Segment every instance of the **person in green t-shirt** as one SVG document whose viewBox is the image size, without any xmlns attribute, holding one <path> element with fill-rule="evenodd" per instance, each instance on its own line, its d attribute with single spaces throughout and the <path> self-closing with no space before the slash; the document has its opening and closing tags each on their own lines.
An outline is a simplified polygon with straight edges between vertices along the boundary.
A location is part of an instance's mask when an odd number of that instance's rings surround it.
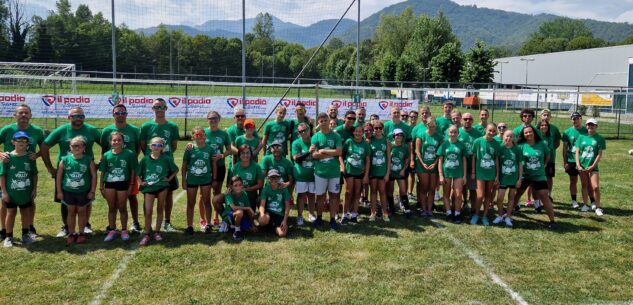
<svg viewBox="0 0 633 305">
<path fill-rule="evenodd" d="M 551 111 L 548 109 L 543 109 L 540 116 L 542 121 L 547 121 L 549 125 L 549 129 L 553 144 L 551 145 L 553 146 L 551 154 L 550 164 L 555 164 L 556 156 L 557 155 L 556 151 L 560 146 L 562 138 L 562 135 L 559 128 L 551 122 Z M 550 198 L 553 190 L 553 179 L 548 178 L 548 182 Z"/>
<path fill-rule="evenodd" d="M 437 151 L 439 176 L 439 182 L 443 187 L 443 202 L 449 221 L 451 220 L 458 224 L 462 222 L 461 209 L 462 211 L 462 192 L 464 185 L 466 175 L 467 149 L 463 143 L 457 139 L 459 132 L 457 126 L 453 125 L 447 129 L 448 139 L 442 143 Z M 454 197 L 454 209 L 451 208 L 451 196 L 452 192 Z"/>
<path fill-rule="evenodd" d="M 396 106 L 392 108 L 391 113 L 392 120 L 388 121 L 384 124 L 384 135 L 388 138 L 392 138 L 393 136 L 392 134 L 394 130 L 398 128 L 403 130 L 405 133 L 405 143 L 409 144 L 412 140 L 412 136 L 410 130 L 412 127 L 408 126 L 406 120 L 401 120 L 401 111 L 399 107 Z"/>
<path fill-rule="evenodd" d="M 281 178 L 280 173 L 274 169 L 270 169 L 267 174 L 268 182 L 264 187 L 260 196 L 259 217 L 258 221 L 260 226 L 264 227 L 270 224 L 273 226 L 278 237 L 286 237 L 288 230 L 288 219 L 290 207 L 290 195 L 287 188 L 283 187 L 280 182 Z"/>
<path fill-rule="evenodd" d="M 363 138 L 363 126 L 354 127 L 353 138 L 345 140 L 340 160 L 345 179 L 346 190 L 343 210 L 344 214 L 341 220 L 341 224 L 345 224 L 349 222 L 358 223 L 358 203 L 360 199 L 362 185 L 369 183 L 370 149 L 369 145 Z M 346 123 L 348 125 L 349 119 Z"/>
<path fill-rule="evenodd" d="M 193 223 L 194 209 L 198 192 L 200 190 L 200 199 L 202 202 L 204 214 L 203 220 L 211 220 L 211 188 L 218 182 L 213 179 L 217 174 L 217 167 L 216 158 L 219 157 L 216 149 L 207 143 L 206 133 L 202 127 L 197 126 L 192 129 L 192 137 L 195 142 L 194 148 L 185 151 L 181 167 L 182 183 L 182 187 L 187 193 L 187 227 L 184 234 L 193 235 Z M 212 228 L 210 223 L 207 222 L 204 228 L 205 233 L 210 233 Z"/>
<path fill-rule="evenodd" d="M 238 147 L 236 143 L 236 139 L 240 136 L 245 135 L 246 132 L 245 127 L 246 118 L 246 114 L 244 109 L 240 107 L 235 107 L 234 112 L 235 123 L 226 129 L 229 139 L 234 148 L 233 153 L 234 155 Z M 231 155 L 229 158 L 229 172 L 227 178 L 227 185 L 231 178 L 230 168 L 239 161 L 239 156 L 236 155 L 235 157 Z M 256 130 L 252 133 L 255 138 L 260 139 L 260 137 Z M 255 155 L 255 150 L 252 154 Z"/>
<path fill-rule="evenodd" d="M 311 139 L 310 153 L 315 161 L 314 173 L 315 175 L 315 193 L 317 197 L 317 218 L 313 223 L 313 227 L 318 227 L 323 223 L 322 216 L 322 212 L 326 197 L 326 192 L 328 192 L 330 212 L 330 228 L 334 230 L 339 229 L 335 219 L 340 201 L 341 171 L 340 173 L 341 165 L 338 157 L 342 154 L 342 146 L 341 137 L 329 127 L 329 116 L 324 113 L 320 113 L 317 118 L 319 130 Z"/>
<path fill-rule="evenodd" d="M 503 141 L 499 156 L 500 173 L 498 194 L 497 198 L 498 216 L 493 220 L 493 224 L 499 224 L 503 221 L 508 228 L 513 226 L 511 218 L 506 216 L 506 212 L 503 203 L 506 192 L 508 189 L 508 205 L 510 205 L 516 194 L 516 189 L 520 187 L 521 183 L 521 178 L 523 174 L 523 167 L 521 163 L 521 151 L 515 144 L 514 135 L 513 131 L 506 129 L 503 135 Z"/>
<path fill-rule="evenodd" d="M 112 148 L 102 156 L 98 169 L 102 172 L 100 181 L 100 189 L 102 196 L 106 199 L 108 206 L 108 225 L 106 229 L 107 233 L 104 241 L 108 242 L 113 240 L 116 236 L 116 221 L 117 211 L 120 215 L 121 227 L 121 240 L 129 240 L 129 234 L 127 230 L 128 217 L 127 204 L 127 199 L 134 187 L 134 183 L 135 171 L 138 165 L 137 162 L 136 154 L 128 149 L 124 149 L 124 134 L 118 131 L 109 132 L 109 140 L 108 147 Z"/>
<path fill-rule="evenodd" d="M 306 107 L 304 103 L 300 101 L 296 103 L 295 108 L 296 118 L 291 120 L 292 131 L 291 138 L 291 143 L 301 138 L 301 136 L 298 131 L 299 125 L 303 123 L 307 124 L 311 132 L 314 128 L 314 120 L 306 115 L 307 111 L 306 112 Z"/>
<path fill-rule="evenodd" d="M 499 156 L 501 148 L 498 142 L 493 138 L 497 133 L 497 128 L 495 123 L 489 123 L 485 130 L 485 135 L 475 140 L 473 144 L 472 169 L 471 178 L 476 179 L 477 187 L 476 193 L 477 197 L 474 206 L 474 214 L 471 218 L 471 224 L 476 225 L 480 217 L 481 207 L 483 203 L 483 214 L 481 217 L 483 226 L 489 226 L 488 211 L 494 200 L 495 191 L 499 184 Z"/>
<path fill-rule="evenodd" d="M 521 197 L 528 187 L 531 187 L 537 199 L 539 199 L 545 208 L 550 221 L 549 226 L 551 230 L 556 228 L 553 205 L 551 200 L 549 199 L 548 188 L 545 172 L 545 166 L 549 160 L 549 149 L 546 144 L 542 141 L 541 137 L 533 126 L 529 125 L 523 128 L 518 141 L 518 147 L 520 148 L 522 157 L 522 164 L 524 169 L 521 184 L 514 199 L 513 203 L 506 212 L 507 217 L 511 217 L 514 206 L 518 203 Z"/>
<path fill-rule="evenodd" d="M 44 163 L 48 171 L 52 177 L 56 177 L 57 170 L 53 165 L 50 158 L 50 148 L 56 145 L 59 146 L 57 165 L 61 160 L 61 158 L 69 154 L 70 150 L 70 140 L 78 136 L 82 136 L 85 140 L 86 144 L 85 151 L 85 155 L 94 160 L 93 147 L 94 142 L 100 145 L 101 134 L 97 128 L 85 122 L 86 117 L 81 107 L 74 107 L 69 110 L 68 117 L 69 123 L 62 125 L 51 132 L 45 139 L 41 148 L 41 155 Z M 68 210 L 66 205 L 61 204 L 61 214 L 63 225 L 56 237 L 63 237 L 67 235 L 68 231 L 66 222 L 68 218 Z M 88 205 L 86 215 L 86 226 L 84 230 L 88 233 L 92 233 L 90 222 L 91 209 L 92 205 Z M 60 202 L 57 198 L 55 194 L 55 201 Z"/>
<path fill-rule="evenodd" d="M 409 164 L 407 169 L 409 178 L 408 185 L 409 190 L 408 193 L 410 199 L 413 195 L 415 189 L 417 194 L 421 192 L 420 187 L 416 180 L 417 172 L 416 168 L 417 156 L 415 151 L 416 147 L 415 146 L 416 136 L 426 131 L 426 127 L 427 121 L 431 116 L 431 112 L 429 106 L 422 106 L 420 109 L 420 120 L 419 124 L 411 125 L 411 133 L 412 143 L 411 147 Z M 438 131 L 436 128 L 436 133 L 443 135 L 443 132 Z M 436 194 L 438 194 L 436 197 L 440 196 L 439 195 L 436 189 Z M 420 204 L 419 198 L 417 203 Z M 436 127 L 437 125 L 437 119 L 436 121 Z M 411 120 L 411 113 L 410 118 Z"/>
<path fill-rule="evenodd" d="M 245 131 L 244 135 L 238 136 L 235 141 L 235 147 L 240 147 L 245 144 L 249 146 L 253 152 L 252 155 L 253 161 L 258 162 L 258 156 L 260 151 L 266 146 L 259 138 L 255 136 L 256 132 L 256 125 L 253 119 L 247 119 L 244 123 L 244 131 Z M 236 162 L 239 161 L 237 157 L 233 160 Z"/>
<path fill-rule="evenodd" d="M 465 188 L 463 192 L 464 196 L 464 206 L 467 206 L 468 202 L 474 206 L 476 199 L 476 193 L 477 185 L 476 181 L 471 174 L 473 171 L 471 159 L 473 153 L 472 149 L 475 139 L 484 136 L 472 127 L 474 120 L 472 114 L 468 113 L 464 113 L 462 116 L 462 126 L 459 130 L 458 139 L 466 146 L 468 162 L 466 164 L 467 172 Z"/>
<path fill-rule="evenodd" d="M 497 124 L 498 134 L 494 136 L 494 138 L 499 144 L 503 144 L 504 143 L 504 139 L 503 138 L 505 133 L 508 129 L 508 127 L 507 123 L 503 122 L 500 122 Z"/>
<path fill-rule="evenodd" d="M 353 133 L 355 129 L 356 114 L 354 111 L 350 110 L 346 112 L 345 117 L 344 124 L 339 126 L 334 129 L 335 132 L 340 135 L 342 143 L 346 143 L 347 139 L 353 138 Z"/>
<path fill-rule="evenodd" d="M 408 219 L 411 215 L 411 212 L 409 204 L 409 199 L 407 193 L 407 184 L 406 175 L 407 165 L 409 164 L 410 154 L 409 147 L 404 143 L 405 136 L 404 131 L 400 129 L 397 129 L 392 132 L 394 140 L 391 144 L 390 159 L 391 157 L 391 165 L 389 171 L 389 175 L 390 177 L 386 187 L 389 206 L 395 206 L 393 194 L 395 189 L 395 183 L 398 183 L 400 203 L 403 208 L 403 212 Z"/>
<path fill-rule="evenodd" d="M 364 107 L 360 107 L 356 109 L 356 120 L 354 124 L 354 127 L 359 126 L 364 126 L 366 122 L 366 110 Z"/>
<path fill-rule="evenodd" d="M 251 206 L 248 195 L 244 190 L 243 181 L 241 177 L 237 176 L 233 176 L 230 181 L 228 193 L 224 197 L 226 202 L 222 214 L 223 222 L 229 224 L 234 229 L 233 240 L 238 242 L 244 240 L 244 234 L 243 229 L 246 230 L 254 227 L 255 212 Z"/>
<path fill-rule="evenodd" d="M 598 122 L 595 118 L 587 119 L 586 125 L 587 129 L 587 135 L 582 135 L 575 141 L 576 153 L 576 165 L 578 169 L 582 187 L 588 190 L 587 196 L 583 195 L 583 200 L 584 204 L 581 211 L 589 211 L 588 200 L 589 195 L 593 195 L 594 200 L 591 207 L 595 212 L 597 216 L 602 216 L 603 212 L 601 205 L 601 197 L 599 185 L 599 170 L 598 165 L 606 148 L 606 143 L 604 138 L 597 133 Z"/>
<path fill-rule="evenodd" d="M 391 150 L 391 144 L 384 135 L 384 124 L 379 121 L 372 123 L 374 134 L 370 141 L 371 155 L 371 163 L 369 176 L 370 180 L 370 195 L 371 193 L 370 204 L 371 213 L 370 216 L 370 221 L 374 221 L 376 218 L 377 197 L 380 196 L 380 200 L 382 204 L 382 213 L 383 221 L 390 222 L 389 211 L 394 212 L 395 207 L 389 207 L 390 211 L 388 209 L 388 204 L 383 204 L 388 202 L 386 188 L 386 184 L 389 179 L 389 175 L 387 169 L 391 168 L 391 158 L 390 154 Z"/>
<path fill-rule="evenodd" d="M 262 141 L 263 144 L 269 146 L 276 141 L 281 143 L 282 149 L 282 154 L 284 157 L 287 156 L 289 139 L 291 138 L 292 130 L 291 122 L 289 120 L 285 120 L 285 118 L 287 111 L 284 106 L 278 106 L 276 110 L 277 117 L 276 117 L 275 121 L 268 122 L 264 127 L 264 135 Z M 264 154 L 268 155 L 272 154 L 270 150 L 266 150 Z"/>
<path fill-rule="evenodd" d="M 330 121 L 332 120 L 336 120 L 336 127 L 340 126 L 344 124 L 344 121 L 340 119 L 338 119 L 338 108 L 334 105 L 330 105 L 328 108 L 328 114 Z M 333 130 L 335 128 L 329 128 Z"/>
<path fill-rule="evenodd" d="M 254 210 L 258 200 L 258 194 L 264 185 L 264 177 L 263 172 L 259 164 L 251 160 L 252 154 L 250 148 L 244 145 L 238 148 L 238 150 L 240 161 L 232 167 L 231 171 L 234 176 L 240 176 L 243 180 L 244 186 L 250 200 L 251 206 Z"/>
<path fill-rule="evenodd" d="M 296 181 L 297 205 L 297 225 L 304 225 L 303 212 L 305 204 L 308 203 L 309 217 L 311 222 L 315 220 L 315 199 L 314 166 L 315 162 L 310 153 L 311 129 L 307 123 L 301 123 L 298 125 L 297 132 L 301 136 L 292 143 L 291 148 L 292 157 L 294 162 L 293 175 Z"/>
<path fill-rule="evenodd" d="M 575 158 L 576 152 L 576 148 L 575 143 L 580 136 L 587 134 L 587 129 L 582 124 L 582 114 L 575 112 L 571 114 L 572 126 L 564 131 L 562 136 L 563 148 L 563 157 L 565 164 L 565 170 L 569 177 L 569 187 L 571 199 L 571 206 L 575 209 L 579 207 L 577 200 L 577 193 L 578 171 Z M 589 191 L 583 188 L 581 192 L 583 196 Z"/>
<path fill-rule="evenodd" d="M 140 163 L 136 174 L 139 178 L 140 191 L 144 194 L 144 206 L 145 234 L 139 244 L 143 246 L 147 245 L 152 237 L 157 241 L 161 241 L 163 239 L 160 233 L 164 216 L 167 198 L 167 194 L 170 188 L 170 184 L 178 173 L 178 168 L 175 164 L 173 158 L 163 153 L 163 150 L 166 145 L 166 140 L 160 137 L 155 137 L 150 140 L 150 153 L 143 158 Z M 155 226 L 155 230 L 152 236 L 152 216 L 155 198 L 157 201 L 157 216 Z"/>
<path fill-rule="evenodd" d="M 441 116 L 437 117 L 437 122 L 438 130 L 441 134 L 445 134 L 448 129 L 451 125 L 453 125 L 452 117 L 452 113 L 454 105 L 451 101 L 448 100 L 444 102 L 443 107 L 443 116 Z"/>
<path fill-rule="evenodd" d="M 2 238 L 4 241 L 4 247 L 13 247 L 13 230 L 18 207 L 20 211 L 22 228 L 22 243 L 26 245 L 35 242 L 29 232 L 31 226 L 32 226 L 30 214 L 32 205 L 37 193 L 38 174 L 36 163 L 30 156 L 28 150 L 30 142 L 30 138 L 29 134 L 23 131 L 17 131 L 12 136 L 11 145 L 15 148 L 7 153 L 10 155 L 6 162 L 0 163 L 0 186 L 4 193 L 2 197 L 2 205 L 6 210 L 6 217 L 2 220 L 5 225 Z"/>
<path fill-rule="evenodd" d="M 480 123 L 474 125 L 473 128 L 479 132 L 480 134 L 484 135 L 488 124 L 489 113 L 488 109 L 484 108 L 480 109 L 479 114 Z"/>
<path fill-rule="evenodd" d="M 537 128 L 539 129 L 541 137 L 547 146 L 550 152 L 550 157 L 545 169 L 548 185 L 548 190 L 551 198 L 551 187 L 553 184 L 553 179 L 555 176 L 555 163 L 556 149 L 555 144 L 556 140 L 555 135 L 548 121 L 540 120 L 537 124 Z"/>
<path fill-rule="evenodd" d="M 270 152 L 271 151 L 272 155 L 264 156 L 260 165 L 262 169 L 264 176 L 267 176 L 267 172 L 272 169 L 276 169 L 280 173 L 281 177 L 281 185 L 285 188 L 289 188 L 291 194 L 294 186 L 293 166 L 292 162 L 283 156 L 282 147 L 283 146 L 281 141 L 274 141 L 269 147 Z"/>
<path fill-rule="evenodd" d="M 436 187 L 438 184 L 438 162 L 437 151 L 443 140 L 442 136 L 439 132 L 436 119 L 430 116 L 427 120 L 427 125 L 424 131 L 418 133 L 415 137 L 416 170 L 419 182 L 417 196 L 418 203 L 422 210 L 421 215 L 427 217 L 431 217 Z"/>
<path fill-rule="evenodd" d="M 68 232 L 67 245 L 71 245 L 74 243 L 80 244 L 86 241 L 84 229 L 87 222 L 87 206 L 90 205 L 95 198 L 95 193 L 97 181 L 96 171 L 97 171 L 93 158 L 83 153 L 86 149 L 86 139 L 82 136 L 76 136 L 70 140 L 70 153 L 65 156 L 60 160 L 56 178 L 57 199 L 63 204 L 68 206 Z M 78 225 L 78 231 L 74 226 Z"/>
</svg>

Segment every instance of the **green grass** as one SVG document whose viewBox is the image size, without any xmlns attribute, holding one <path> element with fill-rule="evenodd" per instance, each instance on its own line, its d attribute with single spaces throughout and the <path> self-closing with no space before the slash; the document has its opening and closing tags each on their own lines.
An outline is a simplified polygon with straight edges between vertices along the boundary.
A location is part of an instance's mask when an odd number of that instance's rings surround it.
<svg viewBox="0 0 633 305">
<path fill-rule="evenodd" d="M 105 295 L 103 303 L 122 304 L 210 304 L 226 303 L 285 304 L 291 303 L 416 304 L 513 304 L 513 300 L 502 288 L 493 283 L 484 270 L 469 258 L 463 248 L 453 244 L 449 236 L 453 236 L 482 258 L 485 264 L 530 304 L 583 304 L 613 302 L 632 302 L 633 296 L 633 238 L 630 233 L 633 229 L 633 187 L 631 157 L 626 155 L 631 143 L 622 141 L 608 141 L 604 160 L 600 164 L 605 216 L 601 218 L 569 209 L 568 180 L 559 161 L 555 183 L 556 214 L 561 228 L 553 233 L 546 228 L 547 217 L 527 211 L 515 216 L 515 229 L 450 224 L 438 219 L 443 228 L 417 216 L 406 222 L 401 215 L 390 223 L 368 222 L 366 210 L 362 210 L 361 223 L 355 226 L 345 226 L 337 233 L 292 225 L 288 238 L 280 239 L 267 232 L 247 235 L 247 240 L 239 244 L 233 243 L 228 234 L 213 233 L 208 236 L 197 232 L 192 238 L 179 233 L 164 234 L 165 241 L 135 251 L 140 237 L 134 235 L 129 242 L 115 241 L 107 244 L 102 241 L 107 209 L 103 198 L 96 200 L 91 221 L 97 232 L 86 244 L 67 248 L 63 239 L 53 237 L 60 225 L 59 206 L 52 202 L 53 183 L 39 160 L 40 183 L 36 224 L 41 236 L 36 243 L 27 247 L 0 248 L 0 304 L 88 304 L 99 294 L 102 285 L 110 279 L 124 257 L 128 257 L 129 264 Z M 174 208 L 173 224 L 181 231 L 185 226 L 185 200 L 182 196 Z M 293 209 L 291 224 L 296 214 Z"/>
</svg>

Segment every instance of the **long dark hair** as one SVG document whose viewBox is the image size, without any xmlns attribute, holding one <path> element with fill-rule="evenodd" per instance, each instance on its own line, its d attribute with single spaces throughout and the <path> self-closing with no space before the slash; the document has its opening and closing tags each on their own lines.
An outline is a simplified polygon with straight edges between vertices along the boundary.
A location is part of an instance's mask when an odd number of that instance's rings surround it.
<svg viewBox="0 0 633 305">
<path fill-rule="evenodd" d="M 537 133 L 536 129 L 531 125 L 529 125 L 523 127 L 519 135 L 519 137 L 517 143 L 520 144 L 528 142 L 524 135 L 524 131 L 527 129 L 532 129 L 534 136 L 535 143 L 542 141 L 542 140 L 541 136 Z"/>
<path fill-rule="evenodd" d="M 547 126 L 547 132 L 543 134 L 543 136 L 548 137 L 552 136 L 551 135 L 551 127 L 548 121 L 542 119 L 540 120 L 539 121 L 537 126 L 540 131 L 540 127 L 544 122 Z"/>
</svg>

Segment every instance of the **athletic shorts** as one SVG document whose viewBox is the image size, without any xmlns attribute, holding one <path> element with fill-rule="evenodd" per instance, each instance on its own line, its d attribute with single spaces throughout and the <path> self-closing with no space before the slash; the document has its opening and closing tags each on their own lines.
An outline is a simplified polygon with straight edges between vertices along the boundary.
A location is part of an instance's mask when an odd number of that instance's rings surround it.
<svg viewBox="0 0 633 305">
<path fill-rule="evenodd" d="M 179 189 L 178 179 L 176 175 L 170 182 L 169 191 L 174 191 Z"/>
<path fill-rule="evenodd" d="M 224 166 L 218 166 L 217 169 L 217 174 L 214 178 L 214 181 L 221 183 L 219 184 L 221 185 L 226 177 L 226 166 L 222 165 Z"/>
<path fill-rule="evenodd" d="M 337 194 L 340 193 L 341 186 L 340 182 L 341 178 L 339 177 L 329 179 L 320 177 L 315 175 L 315 194 L 318 196 L 323 195 L 327 192 L 333 193 Z"/>
<path fill-rule="evenodd" d="M 200 187 L 211 186 L 212 184 L 212 182 L 208 183 L 200 184 L 187 184 L 187 188 L 196 188 Z"/>
<path fill-rule="evenodd" d="M 520 189 L 523 190 L 527 189 L 530 185 L 531 186 L 534 191 L 544 190 L 548 190 L 548 186 L 547 181 L 538 181 L 522 180 Z"/>
<path fill-rule="evenodd" d="M 410 166 L 406 166 L 405 172 L 405 176 L 408 176 L 409 174 L 413 174 L 417 173 L 417 171 L 415 167 L 411 168 Z"/>
<path fill-rule="evenodd" d="M 19 209 L 29 208 L 33 206 L 33 202 L 32 201 L 24 204 L 16 204 L 12 202 L 6 203 L 5 206 L 8 209 L 12 209 L 21 208 Z"/>
<path fill-rule="evenodd" d="M 130 185 L 130 182 L 128 181 L 121 181 L 117 182 L 105 182 L 104 185 L 106 189 L 114 189 L 117 191 L 127 191 Z"/>
<path fill-rule="evenodd" d="M 389 177 L 389 181 L 395 181 L 402 180 L 406 179 L 406 173 L 404 177 L 401 176 L 397 177 L 391 176 Z"/>
<path fill-rule="evenodd" d="M 269 215 L 270 219 L 269 225 L 271 225 L 274 227 L 280 227 L 283 221 L 284 217 L 275 213 L 269 212 L 267 210 L 266 214 Z"/>
<path fill-rule="evenodd" d="M 571 176 L 578 176 L 579 173 L 577 169 L 576 164 L 575 162 L 566 162 L 567 166 L 566 170 L 565 170 L 568 175 Z"/>
<path fill-rule="evenodd" d="M 361 181 L 364 177 L 364 174 L 359 174 L 357 175 L 347 174 L 348 173 L 344 174 L 344 177 L 347 178 L 360 179 Z"/>
<path fill-rule="evenodd" d="M 155 191 L 150 192 L 146 192 L 145 194 L 149 194 L 152 195 L 157 196 L 163 191 L 168 189 L 168 187 L 164 187 L 160 189 Z"/>
<path fill-rule="evenodd" d="M 371 176 L 370 174 L 369 178 L 370 180 L 373 179 L 377 179 L 381 180 L 384 179 L 384 176 Z"/>
<path fill-rule="evenodd" d="M 73 206 L 84 207 L 90 204 L 92 201 L 87 198 L 87 196 L 88 192 L 70 192 L 66 191 L 64 192 L 63 193 L 63 199 L 62 203 L 68 206 Z"/>
<path fill-rule="evenodd" d="M 474 180 L 472 177 L 472 175 L 468 174 L 467 173 L 466 185 L 469 190 L 475 190 L 477 189 L 476 176 Z"/>
<path fill-rule="evenodd" d="M 138 195 L 139 191 L 139 186 L 138 177 L 136 176 L 135 175 L 132 179 L 133 186 L 132 191 L 130 194 L 130 196 L 134 196 Z"/>
<path fill-rule="evenodd" d="M 547 164 L 545 168 L 546 177 L 555 177 L 555 163 L 551 163 L 551 162 Z"/>
<path fill-rule="evenodd" d="M 315 190 L 315 182 L 305 182 L 297 181 L 295 186 L 295 190 L 297 194 L 306 193 L 314 194 Z"/>
<path fill-rule="evenodd" d="M 515 189 L 516 187 L 516 185 L 501 185 L 500 184 L 499 189 Z"/>
</svg>

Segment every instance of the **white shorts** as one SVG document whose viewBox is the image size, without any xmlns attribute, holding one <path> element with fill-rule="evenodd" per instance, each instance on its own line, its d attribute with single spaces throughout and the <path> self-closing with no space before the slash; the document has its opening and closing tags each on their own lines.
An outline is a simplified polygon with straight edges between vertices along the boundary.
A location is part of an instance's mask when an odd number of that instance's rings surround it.
<svg viewBox="0 0 633 305">
<path fill-rule="evenodd" d="M 328 179 L 320 177 L 315 175 L 315 193 L 317 196 L 324 195 L 328 190 L 328 192 L 337 194 L 340 193 L 340 182 L 341 178 L 339 177 Z"/>
<path fill-rule="evenodd" d="M 295 186 L 295 190 L 297 194 L 305 193 L 309 193 L 314 194 L 315 192 L 315 182 L 303 182 L 297 181 Z"/>
</svg>

